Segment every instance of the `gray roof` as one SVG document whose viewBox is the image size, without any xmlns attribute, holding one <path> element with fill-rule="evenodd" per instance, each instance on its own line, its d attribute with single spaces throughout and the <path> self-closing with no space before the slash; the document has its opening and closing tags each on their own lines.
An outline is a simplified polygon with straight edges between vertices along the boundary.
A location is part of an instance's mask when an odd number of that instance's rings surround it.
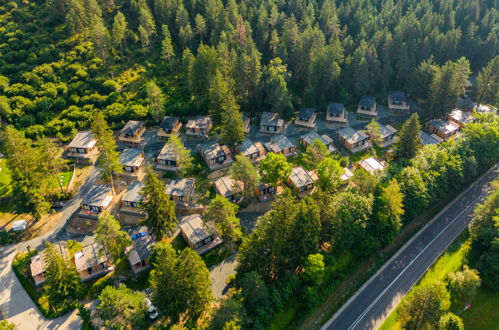
<svg viewBox="0 0 499 330">
<path fill-rule="evenodd" d="M 189 120 L 187 124 L 187 127 L 192 128 L 196 127 L 201 128 L 207 128 L 211 123 L 211 118 L 207 116 L 198 116 L 193 119 Z"/>
<path fill-rule="evenodd" d="M 127 188 L 127 190 L 125 194 L 121 200 L 126 201 L 140 203 L 144 198 L 142 194 L 142 190 L 144 186 L 144 184 L 143 183 L 138 181 L 133 181 Z"/>
<path fill-rule="evenodd" d="M 202 220 L 200 215 L 195 214 L 184 218 L 180 225 L 181 229 L 190 242 L 194 244 L 198 243 L 211 236 L 212 233 Z"/>
<path fill-rule="evenodd" d="M 145 260 L 151 255 L 154 244 L 155 243 L 153 238 L 147 231 L 147 227 L 137 227 L 130 229 L 126 230 L 132 239 L 133 250 L 131 250 L 127 253 L 130 257 L 131 251 L 135 250 L 140 260 Z"/>
<path fill-rule="evenodd" d="M 162 129 L 169 131 L 169 130 L 173 130 L 175 127 L 175 126 L 179 120 L 177 117 L 167 116 L 165 116 L 161 122 L 159 126 Z"/>
<path fill-rule="evenodd" d="M 228 154 L 228 150 L 226 146 L 225 145 L 221 145 L 217 142 L 216 141 L 212 141 L 205 144 L 200 147 L 201 152 L 207 159 L 211 159 L 222 156 Z"/>
<path fill-rule="evenodd" d="M 94 184 L 90 189 L 85 195 L 82 201 L 82 204 L 96 206 L 102 206 L 104 207 L 109 205 L 112 200 L 112 191 L 111 186 L 108 185 Z"/>
<path fill-rule="evenodd" d="M 442 140 L 441 138 L 435 135 L 434 134 L 430 135 L 422 131 L 421 132 L 420 134 L 421 142 L 424 145 L 431 145 L 440 143 Z"/>
<path fill-rule="evenodd" d="M 195 179 L 191 178 L 181 178 L 183 179 L 176 180 L 171 182 L 169 186 L 167 186 L 166 192 L 168 195 L 181 196 L 186 196 L 188 195 L 194 190 L 195 186 Z"/>
<path fill-rule="evenodd" d="M 173 147 L 170 144 L 166 143 L 165 144 L 157 157 L 157 159 L 173 160 L 177 160 L 178 156 L 174 151 Z"/>
<path fill-rule="evenodd" d="M 392 101 L 405 102 L 406 102 L 406 97 L 404 92 L 400 91 L 391 91 L 390 90 L 389 95 Z"/>
<path fill-rule="evenodd" d="M 382 138 L 384 138 L 388 136 L 396 133 L 397 131 L 395 128 L 390 125 L 387 125 L 385 126 L 378 122 L 379 123 L 377 123 L 380 129 L 380 134 Z"/>
<path fill-rule="evenodd" d="M 139 166 L 142 164 L 143 160 L 142 154 L 142 150 L 138 148 L 127 148 L 122 151 L 122 152 L 120 156 L 120 164 L 123 166 Z"/>
<path fill-rule="evenodd" d="M 279 118 L 279 114 L 278 113 L 268 112 L 263 112 L 260 123 L 261 126 L 282 126 L 283 124 L 283 119 Z"/>
<path fill-rule="evenodd" d="M 338 134 L 344 138 L 347 141 L 352 144 L 366 139 L 368 138 L 367 134 L 361 131 L 356 131 L 349 127 L 347 127 L 338 131 Z"/>
<path fill-rule="evenodd" d="M 473 121 L 473 117 L 471 114 L 460 109 L 454 109 L 449 115 L 451 118 L 464 124 L 465 124 L 469 123 Z"/>
<path fill-rule="evenodd" d="M 108 261 L 108 259 L 104 250 L 98 242 L 94 242 L 83 247 L 81 251 L 75 253 L 75 263 L 76 267 L 79 272 L 87 270 L 87 268 L 90 268 L 100 264 L 100 263 Z"/>
<path fill-rule="evenodd" d="M 315 113 L 316 111 L 317 110 L 313 108 L 301 107 L 298 113 L 297 117 L 300 119 L 304 121 L 306 121 L 310 120 Z"/>
<path fill-rule="evenodd" d="M 259 150 L 258 148 L 253 141 L 248 138 L 245 139 L 245 140 L 241 142 L 241 143 L 238 147 L 239 151 L 244 155 L 248 155 L 253 154 L 259 152 Z"/>
<path fill-rule="evenodd" d="M 459 129 L 458 125 L 450 121 L 441 119 L 433 119 L 428 123 L 432 126 L 445 133 L 450 133 Z"/>
<path fill-rule="evenodd" d="M 333 142 L 331 138 L 325 134 L 321 136 L 317 132 L 313 131 L 315 132 L 310 132 L 306 134 L 301 136 L 301 140 L 302 139 L 307 142 L 306 143 L 310 145 L 311 144 L 317 139 L 327 146 Z"/>
<path fill-rule="evenodd" d="M 344 104 L 342 103 L 330 102 L 332 103 L 328 103 L 327 107 L 327 111 L 329 115 L 339 115 L 343 113 L 345 109 Z"/>
<path fill-rule="evenodd" d="M 371 97 L 364 96 L 360 99 L 359 103 L 362 107 L 369 108 L 373 108 L 376 103 L 376 102 L 375 98 Z"/>
<path fill-rule="evenodd" d="M 97 142 L 95 138 L 93 133 L 89 131 L 81 131 L 83 132 L 78 132 L 69 145 L 69 147 L 78 148 L 93 148 Z"/>
<path fill-rule="evenodd" d="M 285 149 L 294 147 L 294 145 L 286 136 L 282 135 L 278 135 L 273 137 L 272 137 L 270 142 L 265 144 L 265 145 L 270 151 L 275 152 L 280 152 Z"/>
<path fill-rule="evenodd" d="M 144 123 L 140 121 L 137 121 L 129 120 L 126 125 L 122 128 L 121 133 L 121 134 L 132 135 L 132 136 L 144 126 Z"/>
<path fill-rule="evenodd" d="M 312 184 L 316 181 L 314 179 L 310 174 L 310 173 L 306 171 L 303 167 L 299 166 L 294 168 L 293 168 L 291 172 L 290 179 L 295 186 L 299 188 Z"/>
</svg>

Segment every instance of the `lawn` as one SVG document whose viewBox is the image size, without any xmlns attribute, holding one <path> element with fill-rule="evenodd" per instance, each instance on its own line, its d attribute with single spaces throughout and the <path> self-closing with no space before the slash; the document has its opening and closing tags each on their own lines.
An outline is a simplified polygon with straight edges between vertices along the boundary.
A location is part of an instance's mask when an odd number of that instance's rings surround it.
<svg viewBox="0 0 499 330">
<path fill-rule="evenodd" d="M 5 159 L 1 158 L 3 159 L 0 159 L 0 198 L 6 197 L 10 196 L 12 192 L 11 183 L 11 177 L 9 168 L 6 165 Z"/>
<path fill-rule="evenodd" d="M 73 172 L 73 167 L 69 167 L 68 171 L 64 171 L 60 173 L 59 173 L 57 179 L 53 175 L 51 177 L 50 185 L 53 191 L 58 192 L 60 191 L 60 186 L 57 180 L 58 179 L 60 182 L 64 190 L 68 186 L 72 176 Z"/>
<path fill-rule="evenodd" d="M 201 256 L 207 267 L 209 268 L 215 265 L 224 260 L 230 256 L 231 252 L 224 248 L 224 246 L 220 246 L 216 248 Z"/>
<path fill-rule="evenodd" d="M 471 310 L 463 311 L 460 306 L 458 311 L 455 307 L 450 310 L 456 314 L 460 315 L 463 319 L 466 329 L 476 328 L 479 329 L 496 329 L 499 322 L 496 310 L 499 303 L 499 295 L 486 288 L 481 287 L 471 303 Z M 447 274 L 457 271 L 466 263 L 470 249 L 470 242 L 468 232 L 464 231 L 451 245 L 448 249 L 437 261 L 422 278 L 417 285 L 430 283 L 437 280 L 443 281 Z M 401 329 L 396 320 L 397 314 L 397 309 L 395 309 L 384 322 L 379 329 L 382 330 L 396 330 Z"/>
</svg>

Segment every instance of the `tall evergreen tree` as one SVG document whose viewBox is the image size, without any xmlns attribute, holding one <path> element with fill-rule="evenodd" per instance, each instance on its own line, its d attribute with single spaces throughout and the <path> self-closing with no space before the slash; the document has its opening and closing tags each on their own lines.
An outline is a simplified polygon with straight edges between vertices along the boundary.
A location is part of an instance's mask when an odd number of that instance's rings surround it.
<svg viewBox="0 0 499 330">
<path fill-rule="evenodd" d="M 176 226 L 177 220 L 175 213 L 175 207 L 173 201 L 171 201 L 165 190 L 165 184 L 161 181 L 159 179 L 156 173 L 150 168 L 148 168 L 145 181 L 145 185 L 141 194 L 144 196 L 144 201 L 141 206 L 146 213 L 146 216 L 142 223 L 147 226 L 150 232 L 156 240 L 160 240 L 167 234 L 172 232 Z"/>
<path fill-rule="evenodd" d="M 96 164 L 103 170 L 103 177 L 110 180 L 114 193 L 114 184 L 113 175 L 116 174 L 122 173 L 123 170 L 119 159 L 119 155 L 113 133 L 104 117 L 101 113 L 94 113 L 92 120 L 92 131 L 97 141 L 96 145 L 99 151 L 98 163 Z"/>
<path fill-rule="evenodd" d="M 118 12 L 114 18 L 112 29 L 112 39 L 114 47 L 119 46 L 121 57 L 124 64 L 124 59 L 123 42 L 124 42 L 127 29 L 127 22 L 125 17 L 119 10 Z"/>
<path fill-rule="evenodd" d="M 419 121 L 419 117 L 417 113 L 413 113 L 410 117 L 403 125 L 398 134 L 398 139 L 395 144 L 394 149 L 395 149 L 394 156 L 395 159 L 409 159 L 413 158 L 416 154 L 418 149 L 421 144 L 421 127 Z"/>
<path fill-rule="evenodd" d="M 125 248 L 131 245 L 132 241 L 130 237 L 126 232 L 121 230 L 121 226 L 114 216 L 107 212 L 104 212 L 99 215 L 97 226 L 95 230 L 96 239 L 102 246 L 105 250 L 98 253 L 107 254 L 110 259 L 114 262 L 124 255 L 125 251 Z"/>
<path fill-rule="evenodd" d="M 478 105 L 483 104 L 489 103 L 499 108 L 499 55 L 496 55 L 480 72 L 476 80 L 475 95 Z"/>
<path fill-rule="evenodd" d="M 172 58 L 174 58 L 175 54 L 173 45 L 170 32 L 168 27 L 167 25 L 163 25 L 162 27 L 163 39 L 161 44 L 162 58 L 168 61 L 169 66 L 170 70 L 170 73 L 172 73 Z"/>
<path fill-rule="evenodd" d="M 152 80 L 147 83 L 146 87 L 148 104 L 150 112 L 154 120 L 157 121 L 161 120 L 163 118 L 165 110 L 164 107 L 165 99 L 163 94 L 161 90 L 153 80 Z"/>
<path fill-rule="evenodd" d="M 252 198 L 254 195 L 259 183 L 259 178 L 258 173 L 255 167 L 251 163 L 249 159 L 242 155 L 236 155 L 236 160 L 231 167 L 231 176 L 234 180 L 242 182 L 243 186 L 243 198 L 248 200 Z"/>
<path fill-rule="evenodd" d="M 288 72 L 286 67 L 280 58 L 273 58 L 270 62 L 266 70 L 265 86 L 266 98 L 268 105 L 269 103 L 271 111 L 281 113 L 286 118 L 291 118 L 293 111 L 293 107 L 291 101 L 291 97 L 288 90 L 287 83 Z"/>
<path fill-rule="evenodd" d="M 62 158 L 62 153 L 60 148 L 47 138 L 42 138 L 38 143 L 38 149 L 41 154 L 41 156 L 44 161 L 44 165 L 48 171 L 57 182 L 59 186 L 62 195 L 64 192 L 63 186 L 60 179 L 60 175 L 61 171 L 67 167 L 67 161 Z"/>
<path fill-rule="evenodd" d="M 192 167 L 193 159 L 190 152 L 184 145 L 180 137 L 176 136 L 177 135 L 172 135 L 169 140 L 168 143 L 172 148 L 175 155 L 177 155 L 177 164 L 178 170 L 181 175 L 185 175 Z"/>
</svg>

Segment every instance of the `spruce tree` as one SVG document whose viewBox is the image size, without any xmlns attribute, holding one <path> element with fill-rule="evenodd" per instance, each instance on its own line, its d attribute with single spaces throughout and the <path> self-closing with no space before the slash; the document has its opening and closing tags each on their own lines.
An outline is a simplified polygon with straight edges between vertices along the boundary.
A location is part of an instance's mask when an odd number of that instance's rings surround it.
<svg viewBox="0 0 499 330">
<path fill-rule="evenodd" d="M 119 46 L 122 62 L 124 63 L 123 43 L 125 39 L 125 36 L 127 28 L 127 22 L 125 17 L 119 10 L 118 12 L 114 18 L 112 29 L 112 38 L 114 47 Z"/>
<path fill-rule="evenodd" d="M 163 25 L 162 27 L 163 39 L 161 44 L 162 58 L 169 62 L 170 73 L 172 73 L 172 58 L 174 58 L 175 54 L 173 45 L 169 29 L 167 25 Z"/>
<path fill-rule="evenodd" d="M 496 55 L 479 73 L 476 81 L 475 92 L 475 96 L 477 100 L 477 105 L 489 103 L 499 108 L 499 55 Z"/>
<path fill-rule="evenodd" d="M 177 157 L 177 164 L 178 170 L 181 175 L 186 175 L 192 166 L 193 159 L 190 152 L 184 145 L 180 137 L 176 136 L 177 135 L 172 135 L 167 143 L 172 147 L 174 153 Z"/>
<path fill-rule="evenodd" d="M 413 158 L 416 154 L 418 149 L 421 144 L 421 127 L 419 121 L 419 117 L 417 113 L 413 113 L 409 118 L 403 125 L 398 134 L 398 139 L 395 144 L 394 149 L 394 159 L 409 159 Z"/>
<path fill-rule="evenodd" d="M 150 168 L 148 168 L 145 181 L 145 185 L 141 194 L 144 196 L 144 201 L 140 207 L 146 212 L 146 216 L 142 223 L 148 227 L 149 231 L 154 237 L 157 240 L 161 240 L 167 233 L 172 233 L 176 226 L 177 220 L 175 213 L 175 206 L 166 193 L 165 184 L 159 180 L 158 175 Z"/>
<path fill-rule="evenodd" d="M 153 118 L 157 122 L 163 118 L 165 109 L 164 108 L 165 99 L 163 94 L 161 90 L 154 81 L 150 80 L 146 85 L 147 99 L 150 112 Z"/>
<path fill-rule="evenodd" d="M 112 130 L 110 128 L 102 113 L 95 113 L 93 116 L 92 127 L 92 131 L 97 141 L 96 145 L 99 152 L 98 162 L 97 165 L 102 169 L 104 178 L 110 180 L 114 193 L 114 185 L 113 174 L 120 174 L 123 170 L 120 163 L 119 154 Z"/>
</svg>

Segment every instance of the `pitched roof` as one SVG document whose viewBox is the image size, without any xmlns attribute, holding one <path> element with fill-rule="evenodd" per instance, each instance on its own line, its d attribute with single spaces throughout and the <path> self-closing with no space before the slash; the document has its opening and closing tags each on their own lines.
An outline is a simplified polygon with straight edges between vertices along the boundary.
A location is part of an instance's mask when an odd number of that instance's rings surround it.
<svg viewBox="0 0 499 330">
<path fill-rule="evenodd" d="M 404 92 L 400 91 L 390 91 L 389 94 L 391 100 L 393 101 L 402 102 L 406 102 L 406 97 Z"/>
<path fill-rule="evenodd" d="M 172 181 L 167 187 L 166 192 L 168 195 L 175 196 L 186 196 L 188 195 L 194 190 L 195 186 L 195 179 L 191 178 L 183 178 L 181 179 Z"/>
<path fill-rule="evenodd" d="M 135 135 L 135 133 L 141 129 L 144 125 L 144 123 L 140 121 L 129 120 L 126 124 L 122 129 L 120 132 L 122 134 L 131 135 Z"/>
<path fill-rule="evenodd" d="M 459 126 L 451 121 L 440 119 L 434 119 L 429 122 L 430 125 L 443 132 L 446 134 L 459 130 Z"/>
<path fill-rule="evenodd" d="M 364 96 L 360 99 L 359 103 L 362 107 L 367 108 L 373 108 L 376 103 L 376 102 L 375 98 L 371 97 Z"/>
<path fill-rule="evenodd" d="M 464 124 L 466 124 L 471 122 L 474 120 L 472 115 L 460 109 L 454 109 L 449 115 L 449 117 L 455 120 Z"/>
<path fill-rule="evenodd" d="M 341 180 L 345 182 L 346 181 L 347 181 L 354 175 L 350 169 L 348 168 L 344 168 L 344 172 L 341 176 Z"/>
<path fill-rule="evenodd" d="M 377 124 L 378 124 L 380 130 L 380 134 L 382 138 L 384 138 L 391 135 L 396 133 L 397 131 L 395 128 L 390 125 L 387 125 L 385 126 L 378 122 Z"/>
<path fill-rule="evenodd" d="M 359 162 L 359 166 L 360 166 L 368 172 L 372 174 L 373 174 L 378 171 L 383 171 L 385 167 L 384 165 L 380 163 L 377 159 L 373 157 L 369 157 L 369 158 L 364 159 Z"/>
<path fill-rule="evenodd" d="M 44 255 L 46 254 L 47 250 L 45 249 L 41 251 L 36 255 L 31 258 L 31 262 L 30 265 L 31 275 L 34 276 L 42 274 L 45 270 L 46 264 L 45 265 Z M 56 252 L 63 256 L 64 259 L 68 260 L 69 258 L 69 254 L 67 248 L 66 242 L 59 242 L 54 244 L 55 246 Z"/>
<path fill-rule="evenodd" d="M 299 166 L 292 169 L 291 174 L 289 178 L 294 185 L 298 188 L 300 188 L 314 183 L 316 180 L 312 174 L 304 169 L 303 167 Z"/>
<path fill-rule="evenodd" d="M 173 148 L 170 144 L 166 143 L 165 144 L 161 150 L 157 157 L 157 159 L 172 160 L 176 160 L 178 159 L 178 155 L 175 152 Z"/>
<path fill-rule="evenodd" d="M 320 135 L 317 132 L 313 131 L 314 132 L 310 132 L 301 136 L 302 141 L 303 140 L 309 145 L 311 144 L 317 139 L 327 146 L 333 143 L 333 140 L 327 135 L 326 134 Z"/>
<path fill-rule="evenodd" d="M 138 181 L 133 181 L 127 188 L 127 190 L 125 194 L 122 199 L 123 201 L 134 202 L 138 203 L 142 202 L 144 198 L 142 194 L 142 190 L 144 186 L 144 184 L 143 183 Z"/>
<path fill-rule="evenodd" d="M 165 116 L 161 122 L 159 126 L 162 129 L 167 130 L 165 131 L 173 130 L 178 122 L 179 121 L 179 117 Z"/>
<path fill-rule="evenodd" d="M 259 152 L 263 149 L 263 145 L 259 142 L 254 143 L 253 141 L 248 138 L 247 138 L 243 141 L 242 141 L 238 148 L 241 153 L 242 154 L 246 156 L 249 155 Z"/>
<path fill-rule="evenodd" d="M 229 197 L 231 196 L 235 193 L 242 191 L 243 187 L 241 182 L 233 180 L 231 176 L 227 175 L 216 179 L 214 183 L 217 191 L 221 196 L 225 197 Z"/>
<path fill-rule="evenodd" d="M 151 255 L 153 247 L 155 242 L 151 235 L 147 231 L 147 227 L 140 227 L 126 230 L 130 236 L 132 240 L 132 244 L 127 250 L 127 255 L 129 260 L 131 264 L 136 264 L 146 259 Z"/>
<path fill-rule="evenodd" d="M 192 244 L 196 244 L 211 236 L 212 233 L 202 220 L 200 215 L 195 214 L 184 218 L 184 220 L 180 223 L 180 227 L 184 234 L 187 238 Z"/>
<path fill-rule="evenodd" d="M 424 145 L 440 144 L 439 143 L 443 141 L 442 140 L 441 138 L 434 134 L 430 135 L 422 131 L 420 133 L 421 143 Z"/>
<path fill-rule="evenodd" d="M 342 103 L 330 102 L 332 103 L 328 103 L 327 107 L 327 111 L 330 116 L 335 115 L 339 115 L 343 113 L 345 109 L 344 104 Z"/>
<path fill-rule="evenodd" d="M 230 154 L 230 151 L 227 146 L 223 145 L 221 145 L 217 142 L 216 141 L 212 141 L 205 144 L 200 147 L 202 153 L 205 158 L 210 159 L 211 159 Z"/>
<path fill-rule="evenodd" d="M 356 131 L 349 127 L 347 127 L 338 131 L 338 134 L 344 138 L 345 140 L 351 144 L 364 140 L 368 138 L 367 134 L 361 131 Z"/>
<path fill-rule="evenodd" d="M 278 113 L 268 112 L 263 112 L 262 115 L 260 123 L 261 126 L 282 126 L 284 122 L 283 119 L 279 118 L 279 114 Z"/>
<path fill-rule="evenodd" d="M 122 151 L 122 152 L 120 156 L 120 164 L 123 166 L 139 166 L 143 163 L 144 159 L 142 155 L 142 150 L 138 148 L 127 148 Z"/>
<path fill-rule="evenodd" d="M 298 113 L 297 117 L 300 119 L 304 121 L 306 121 L 310 120 L 315 113 L 316 111 L 317 110 L 313 108 L 301 107 Z"/>
<path fill-rule="evenodd" d="M 78 132 L 69 145 L 70 148 L 93 148 L 95 145 L 97 141 L 95 138 L 93 133 L 89 131 L 81 131 L 83 132 Z"/>
<path fill-rule="evenodd" d="M 107 255 L 102 247 L 99 243 L 95 242 L 83 247 L 81 251 L 77 252 L 74 256 L 75 260 L 75 264 L 78 272 L 84 271 L 92 267 L 99 265 L 100 263 L 108 261 Z"/>
<path fill-rule="evenodd" d="M 282 135 L 278 135 L 271 138 L 270 142 L 266 143 L 265 145 L 271 152 L 278 153 L 288 148 L 291 148 L 295 146 L 293 144 L 286 136 Z"/>
<path fill-rule="evenodd" d="M 194 127 L 200 128 L 204 128 L 208 127 L 211 122 L 211 121 L 210 117 L 206 116 L 198 116 L 193 119 L 189 120 L 186 127 L 189 128 L 196 128 Z"/>
<path fill-rule="evenodd" d="M 106 207 L 110 205 L 113 199 L 111 186 L 98 184 L 94 184 L 85 195 L 82 201 L 82 204 L 86 205 Z"/>
</svg>

